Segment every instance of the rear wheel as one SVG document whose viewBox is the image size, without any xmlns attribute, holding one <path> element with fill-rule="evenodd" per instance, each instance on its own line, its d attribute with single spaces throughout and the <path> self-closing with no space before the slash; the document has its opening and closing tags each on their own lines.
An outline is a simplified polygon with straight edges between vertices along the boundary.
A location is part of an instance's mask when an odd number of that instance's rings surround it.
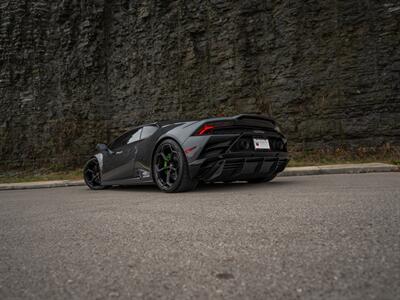
<svg viewBox="0 0 400 300">
<path fill-rule="evenodd" d="M 187 160 L 185 155 L 178 143 L 171 139 L 167 139 L 160 143 L 157 147 L 153 158 L 152 169 L 154 181 L 161 190 L 167 192 L 184 192 L 195 188 L 198 182 L 198 181 L 190 178 Z"/>
<path fill-rule="evenodd" d="M 105 186 L 101 185 L 101 173 L 99 163 L 97 159 L 96 158 L 92 158 L 85 165 L 83 174 L 84 180 L 86 184 L 90 189 L 95 190 L 99 190 L 107 188 L 107 186 Z"/>
<path fill-rule="evenodd" d="M 251 179 L 246 182 L 250 183 L 257 183 L 268 182 L 274 179 L 277 175 L 277 173 L 275 173 L 266 177 L 260 178 Z"/>
</svg>

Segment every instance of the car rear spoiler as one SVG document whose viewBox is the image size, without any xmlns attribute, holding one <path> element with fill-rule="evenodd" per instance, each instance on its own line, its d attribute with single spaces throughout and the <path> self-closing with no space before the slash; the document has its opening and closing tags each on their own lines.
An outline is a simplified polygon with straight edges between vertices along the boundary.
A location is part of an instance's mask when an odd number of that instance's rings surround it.
<svg viewBox="0 0 400 300">
<path fill-rule="evenodd" d="M 273 125 L 277 125 L 276 124 L 275 120 L 268 116 L 252 114 L 242 114 L 231 117 L 234 119 L 241 120 L 249 119 L 250 120 L 260 120 L 267 121 L 273 123 Z"/>
<path fill-rule="evenodd" d="M 200 121 L 194 122 L 198 124 L 198 130 L 203 128 L 205 126 L 215 126 L 220 123 L 222 127 L 229 127 L 231 126 L 249 128 L 258 128 L 263 129 L 261 128 L 275 129 L 277 123 L 273 119 L 267 116 L 260 115 L 246 114 L 241 114 L 236 116 L 228 117 L 221 117 L 206 119 Z M 192 125 L 191 123 L 186 126 Z"/>
</svg>

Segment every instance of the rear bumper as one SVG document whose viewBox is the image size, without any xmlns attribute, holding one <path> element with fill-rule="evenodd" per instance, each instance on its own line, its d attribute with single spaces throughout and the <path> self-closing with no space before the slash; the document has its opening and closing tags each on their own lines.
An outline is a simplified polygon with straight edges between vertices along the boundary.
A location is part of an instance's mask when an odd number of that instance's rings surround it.
<svg viewBox="0 0 400 300">
<path fill-rule="evenodd" d="M 283 171 L 289 162 L 288 153 L 286 152 L 256 152 L 242 152 L 228 153 L 212 158 L 196 160 L 189 164 L 189 169 L 191 177 L 210 182 L 215 181 L 224 181 L 247 180 L 258 178 L 263 178 Z"/>
</svg>

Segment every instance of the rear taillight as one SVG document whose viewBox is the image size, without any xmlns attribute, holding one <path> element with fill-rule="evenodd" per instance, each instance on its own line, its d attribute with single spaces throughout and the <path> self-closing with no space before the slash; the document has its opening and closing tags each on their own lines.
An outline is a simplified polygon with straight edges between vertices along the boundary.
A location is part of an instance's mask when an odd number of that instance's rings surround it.
<svg viewBox="0 0 400 300">
<path fill-rule="evenodd" d="M 215 134 L 217 130 L 219 133 L 220 131 L 220 130 L 232 127 L 234 124 L 234 122 L 229 120 L 225 120 L 227 121 L 216 121 L 208 123 L 203 124 L 202 126 L 195 131 L 194 135 L 198 135 L 196 136 L 203 135 L 208 135 Z"/>
</svg>

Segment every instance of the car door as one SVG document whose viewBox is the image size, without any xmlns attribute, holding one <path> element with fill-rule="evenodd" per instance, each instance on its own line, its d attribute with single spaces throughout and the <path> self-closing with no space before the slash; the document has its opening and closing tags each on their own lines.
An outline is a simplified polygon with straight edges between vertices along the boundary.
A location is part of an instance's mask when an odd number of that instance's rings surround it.
<svg viewBox="0 0 400 300">
<path fill-rule="evenodd" d="M 154 133 L 160 128 L 155 125 L 147 125 L 143 126 L 141 135 L 140 139 L 137 143 L 137 153 L 135 161 L 135 171 L 140 177 L 142 181 L 146 181 L 151 179 L 151 162 L 152 152 L 155 141 L 153 137 Z"/>
<path fill-rule="evenodd" d="M 135 170 L 134 166 L 137 153 L 137 143 L 140 139 L 142 128 L 136 128 L 128 132 L 123 135 L 115 140 L 110 147 L 110 152 L 106 154 L 103 160 L 103 174 L 102 181 L 112 181 L 129 179 L 134 178 L 139 176 Z"/>
</svg>

